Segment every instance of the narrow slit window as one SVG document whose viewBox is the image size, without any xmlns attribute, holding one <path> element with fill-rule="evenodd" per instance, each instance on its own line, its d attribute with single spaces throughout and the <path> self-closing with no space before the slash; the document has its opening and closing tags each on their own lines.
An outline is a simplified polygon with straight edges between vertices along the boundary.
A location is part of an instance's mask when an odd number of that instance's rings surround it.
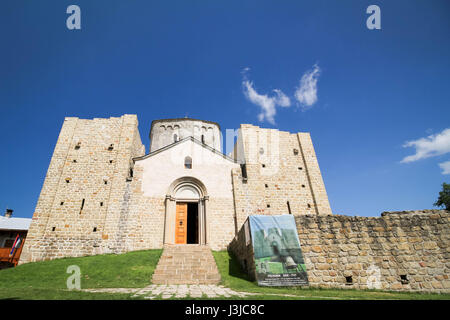
<svg viewBox="0 0 450 320">
<path fill-rule="evenodd" d="M 205 143 L 205 139 L 204 135 L 201 135 L 201 141 L 204 145 Z"/>
<path fill-rule="evenodd" d="M 240 164 L 242 176 L 243 180 L 246 181 L 247 179 L 247 175 L 246 164 L 244 163 L 245 164 Z"/>
<path fill-rule="evenodd" d="M 290 205 L 289 201 L 287 201 L 287 206 L 289 215 L 290 214 L 292 214 Z"/>
<path fill-rule="evenodd" d="M 174 142 L 177 142 L 178 138 L 177 134 L 174 134 L 173 138 Z"/>
<path fill-rule="evenodd" d="M 192 169 L 192 158 L 188 156 L 186 158 L 185 156 L 184 167 L 187 169 Z"/>
<path fill-rule="evenodd" d="M 85 202 L 85 199 L 82 199 L 81 207 L 80 210 L 80 214 L 82 210 L 83 210 Z"/>
</svg>

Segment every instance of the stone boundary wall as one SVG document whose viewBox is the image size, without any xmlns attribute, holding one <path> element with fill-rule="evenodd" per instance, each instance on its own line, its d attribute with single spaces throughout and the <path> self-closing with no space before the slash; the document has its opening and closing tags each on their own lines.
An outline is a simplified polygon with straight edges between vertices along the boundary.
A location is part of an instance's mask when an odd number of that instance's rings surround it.
<svg viewBox="0 0 450 320">
<path fill-rule="evenodd" d="M 241 266 L 242 270 L 248 274 L 252 280 L 256 280 L 256 269 L 254 261 L 254 255 L 253 246 L 251 240 L 248 245 L 246 245 L 245 230 L 245 225 L 249 223 L 247 219 L 244 223 L 240 229 L 237 234 L 231 242 L 228 247 L 228 251 L 232 253 L 238 260 Z"/>
<path fill-rule="evenodd" d="M 419 211 L 385 212 L 379 217 L 358 217 L 338 215 L 321 216 L 315 215 L 295 216 L 301 246 L 307 269 L 310 286 L 316 287 L 333 288 L 375 289 L 401 291 L 450 292 L 450 231 L 449 227 L 450 212 L 443 210 L 425 210 Z M 246 247 L 242 228 L 229 247 L 243 265 L 246 259 L 248 273 L 254 278 L 253 251 L 250 245 Z"/>
</svg>

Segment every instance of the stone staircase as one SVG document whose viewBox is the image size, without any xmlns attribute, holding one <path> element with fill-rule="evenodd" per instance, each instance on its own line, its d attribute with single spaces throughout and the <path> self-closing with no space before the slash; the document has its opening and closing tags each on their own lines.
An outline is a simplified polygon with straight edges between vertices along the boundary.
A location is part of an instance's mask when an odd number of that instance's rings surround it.
<svg viewBox="0 0 450 320">
<path fill-rule="evenodd" d="M 208 245 L 188 244 L 181 245 L 165 245 L 160 259 L 154 272 L 152 279 L 153 284 L 218 284 L 221 279 L 213 256 L 211 250 Z"/>
</svg>

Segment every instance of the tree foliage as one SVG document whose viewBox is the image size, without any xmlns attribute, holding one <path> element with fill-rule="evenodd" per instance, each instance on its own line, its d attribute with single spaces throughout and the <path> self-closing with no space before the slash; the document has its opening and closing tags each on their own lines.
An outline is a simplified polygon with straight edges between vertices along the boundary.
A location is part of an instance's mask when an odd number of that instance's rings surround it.
<svg viewBox="0 0 450 320">
<path fill-rule="evenodd" d="M 439 196 L 437 200 L 434 204 L 434 206 L 441 207 L 445 207 L 446 210 L 450 210 L 450 184 L 448 184 L 444 182 L 442 185 L 442 191 L 439 192 Z"/>
</svg>

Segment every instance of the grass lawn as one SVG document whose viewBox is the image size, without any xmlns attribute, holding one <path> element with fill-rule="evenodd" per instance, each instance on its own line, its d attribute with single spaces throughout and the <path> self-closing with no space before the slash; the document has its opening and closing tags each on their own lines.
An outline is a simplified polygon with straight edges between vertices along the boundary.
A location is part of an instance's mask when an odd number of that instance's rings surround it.
<svg viewBox="0 0 450 320">
<path fill-rule="evenodd" d="M 110 254 L 76 258 L 68 258 L 24 264 L 14 268 L 0 270 L 0 299 L 105 299 L 132 299 L 133 294 L 117 293 L 94 293 L 66 290 L 66 282 L 70 274 L 66 273 L 67 267 L 73 265 L 79 266 L 81 271 L 81 288 L 141 288 L 149 285 L 162 250 L 145 250 L 116 255 Z M 387 292 L 372 290 L 314 289 L 306 288 L 276 288 L 260 287 L 254 282 L 249 281 L 247 277 L 241 270 L 236 260 L 225 251 L 213 252 L 213 253 L 221 275 L 223 285 L 237 291 L 253 292 L 259 294 L 246 297 L 253 300 L 272 299 L 409 299 L 450 299 L 450 294 L 428 294 Z"/>
<path fill-rule="evenodd" d="M 79 266 L 81 273 L 81 288 L 139 288 L 149 285 L 154 270 L 161 254 L 162 250 L 145 250 L 116 255 L 110 254 L 73 258 L 65 258 L 39 262 L 29 263 L 12 268 L 0 270 L 0 299 L 10 298 L 29 299 L 124 299 L 130 296 L 126 294 L 107 294 L 67 291 L 66 280 L 71 274 L 66 273 L 67 267 L 73 265 Z"/>
<path fill-rule="evenodd" d="M 74 290 L 71 291 L 62 289 L 40 288 L 5 288 L 7 289 L 0 288 L 0 300 L 128 300 L 132 299 L 130 294 L 106 293 L 92 293 Z"/>
</svg>

